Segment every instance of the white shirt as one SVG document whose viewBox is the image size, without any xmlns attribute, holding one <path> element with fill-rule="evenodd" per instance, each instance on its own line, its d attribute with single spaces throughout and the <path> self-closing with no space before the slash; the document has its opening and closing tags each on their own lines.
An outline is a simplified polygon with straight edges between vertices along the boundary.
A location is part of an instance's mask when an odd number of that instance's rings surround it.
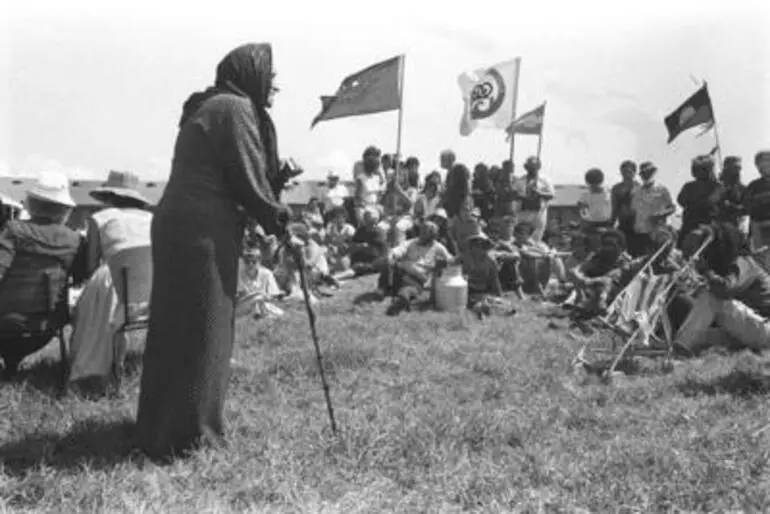
<svg viewBox="0 0 770 514">
<path fill-rule="evenodd" d="M 326 212 L 329 212 L 332 208 L 344 206 L 344 202 L 345 198 L 349 197 L 350 193 L 348 189 L 345 185 L 338 183 L 335 187 L 327 190 L 323 199 Z"/>
<path fill-rule="evenodd" d="M 579 202 L 581 209 L 581 217 L 586 221 L 595 223 L 602 222 L 609 222 L 612 218 L 612 203 L 611 192 L 605 188 L 600 191 L 593 191 L 589 190 L 582 193 Z"/>
<path fill-rule="evenodd" d="M 533 199 L 532 191 L 536 190 L 541 193 L 546 194 L 552 197 L 555 196 L 555 190 L 549 179 L 540 176 L 535 180 L 531 180 L 526 176 L 514 179 L 513 188 L 521 197 Z M 515 203 L 515 210 L 517 215 L 522 211 L 531 211 L 543 213 L 547 211 L 549 201 L 544 199 L 539 200 L 539 209 L 533 209 L 527 204 L 527 200 L 518 199 Z"/>
</svg>

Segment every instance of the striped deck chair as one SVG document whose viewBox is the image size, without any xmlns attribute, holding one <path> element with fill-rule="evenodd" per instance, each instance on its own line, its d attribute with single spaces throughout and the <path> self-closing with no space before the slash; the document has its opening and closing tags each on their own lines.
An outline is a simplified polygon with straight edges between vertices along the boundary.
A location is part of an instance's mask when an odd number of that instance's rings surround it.
<svg viewBox="0 0 770 514">
<path fill-rule="evenodd" d="M 597 319 L 600 323 L 609 328 L 626 341 L 618 353 L 614 337 L 610 349 L 598 350 L 599 352 L 617 354 L 606 373 L 606 377 L 611 376 L 618 364 L 624 359 L 633 355 L 658 356 L 671 356 L 674 333 L 668 315 L 668 308 L 673 297 L 676 285 L 685 278 L 694 275 L 694 264 L 713 239 L 709 236 L 692 256 L 677 272 L 667 275 L 654 274 L 653 265 L 664 251 L 673 241 L 666 243 L 650 258 L 629 283 L 615 298 L 607 310 L 607 314 Z M 586 362 L 584 357 L 588 345 L 584 345 L 578 356 L 578 361 Z"/>
</svg>

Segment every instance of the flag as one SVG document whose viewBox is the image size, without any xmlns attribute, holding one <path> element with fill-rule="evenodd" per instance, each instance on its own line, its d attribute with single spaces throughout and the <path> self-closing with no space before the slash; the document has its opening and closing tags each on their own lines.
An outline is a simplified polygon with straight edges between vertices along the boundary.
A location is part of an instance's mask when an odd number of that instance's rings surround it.
<svg viewBox="0 0 770 514">
<path fill-rule="evenodd" d="M 532 110 L 521 115 L 506 128 L 507 137 L 506 139 L 508 142 L 513 134 L 534 135 L 541 135 L 543 126 L 546 104 L 545 102 Z"/>
<path fill-rule="evenodd" d="M 485 128 L 504 129 L 510 125 L 513 114 L 513 96 L 518 86 L 518 78 L 520 63 L 520 57 L 512 60 L 497 64 L 491 67 L 462 73 L 458 79 L 464 104 L 463 113 L 460 124 L 460 134 L 467 137 L 477 128 Z"/>
<path fill-rule="evenodd" d="M 345 78 L 342 82 L 334 96 L 321 96 L 322 109 L 320 113 L 312 120 L 311 129 L 319 122 L 340 118 L 396 110 L 401 107 L 401 79 L 403 55 L 378 63 Z"/>
<path fill-rule="evenodd" d="M 702 125 L 706 125 L 704 132 L 710 129 L 714 122 L 714 116 L 712 106 L 706 83 L 702 87 L 669 115 L 664 118 L 664 122 L 668 132 L 668 143 L 671 143 L 678 135 L 687 130 Z"/>
</svg>

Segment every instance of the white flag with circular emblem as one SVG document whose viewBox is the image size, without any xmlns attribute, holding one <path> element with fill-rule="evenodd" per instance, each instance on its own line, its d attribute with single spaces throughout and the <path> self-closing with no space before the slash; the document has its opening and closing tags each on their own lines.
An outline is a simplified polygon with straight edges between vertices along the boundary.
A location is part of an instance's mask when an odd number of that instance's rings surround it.
<svg viewBox="0 0 770 514">
<path fill-rule="evenodd" d="M 518 68 L 520 64 L 520 57 L 490 67 L 463 73 L 457 78 L 461 90 L 464 107 L 460 125 L 460 134 L 467 137 L 477 128 L 503 129 L 510 125 L 513 117 L 513 96 L 517 86 Z"/>
</svg>

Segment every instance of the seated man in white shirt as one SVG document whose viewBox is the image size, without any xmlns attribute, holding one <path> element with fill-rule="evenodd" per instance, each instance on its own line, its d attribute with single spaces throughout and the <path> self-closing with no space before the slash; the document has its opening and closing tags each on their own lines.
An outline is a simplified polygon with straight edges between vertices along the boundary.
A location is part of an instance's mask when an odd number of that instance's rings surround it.
<svg viewBox="0 0 770 514">
<path fill-rule="evenodd" d="M 345 199 L 351 196 L 351 193 L 345 185 L 340 183 L 340 176 L 336 171 L 332 170 L 327 174 L 327 190 L 323 196 L 323 211 L 326 223 L 330 221 L 329 217 L 331 212 L 336 208 L 340 208 L 344 207 Z"/>
<path fill-rule="evenodd" d="M 418 238 L 408 240 L 389 251 L 388 259 L 388 269 L 380 277 L 380 288 L 390 294 L 395 294 L 395 298 L 388 309 L 387 314 L 391 316 L 396 315 L 404 310 L 409 310 L 412 304 L 430 283 L 435 272 L 443 268 L 454 259 L 445 246 L 436 241 L 438 233 L 438 226 L 434 223 L 429 221 L 423 223 L 420 228 L 420 234 Z"/>
</svg>

